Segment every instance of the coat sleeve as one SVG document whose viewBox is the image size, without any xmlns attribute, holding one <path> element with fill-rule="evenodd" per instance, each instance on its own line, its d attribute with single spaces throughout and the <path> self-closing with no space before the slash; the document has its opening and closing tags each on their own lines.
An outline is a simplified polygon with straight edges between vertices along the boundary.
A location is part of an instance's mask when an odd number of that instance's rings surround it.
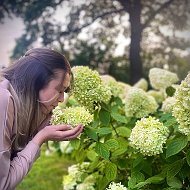
<svg viewBox="0 0 190 190">
<path fill-rule="evenodd" d="M 13 100 L 9 93 L 9 92 L 6 91 L 2 93 L 2 90 L 0 90 L 0 124 L 0 189 L 5 190 L 13 190 L 21 181 L 28 172 L 30 169 L 33 163 L 37 158 L 39 155 L 40 151 L 40 147 L 32 141 L 29 142 L 25 148 L 21 151 L 11 160 L 11 149 L 14 127 L 14 117 L 15 115 L 14 110 L 15 112 Z"/>
</svg>

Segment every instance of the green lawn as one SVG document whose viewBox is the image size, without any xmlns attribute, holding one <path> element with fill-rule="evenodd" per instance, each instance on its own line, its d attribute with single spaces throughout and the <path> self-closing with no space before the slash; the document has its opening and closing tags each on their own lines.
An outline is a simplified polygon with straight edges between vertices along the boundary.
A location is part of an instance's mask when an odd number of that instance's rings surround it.
<svg viewBox="0 0 190 190">
<path fill-rule="evenodd" d="M 63 175 L 66 174 L 68 166 L 72 163 L 70 161 L 62 156 L 61 157 L 56 154 L 56 153 L 52 155 L 48 156 L 45 155 L 44 149 L 43 149 L 40 157 L 34 164 L 31 170 L 27 176 L 26 176 L 22 182 L 17 188 L 17 190 L 62 190 L 62 183 Z"/>
</svg>

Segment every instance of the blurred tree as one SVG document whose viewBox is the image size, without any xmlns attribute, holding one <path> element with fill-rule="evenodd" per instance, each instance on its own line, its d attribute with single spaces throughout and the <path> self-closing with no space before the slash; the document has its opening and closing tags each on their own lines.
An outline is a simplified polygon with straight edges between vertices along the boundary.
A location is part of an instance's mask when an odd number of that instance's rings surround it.
<svg viewBox="0 0 190 190">
<path fill-rule="evenodd" d="M 1 9 L 0 19 L 2 20 L 6 14 L 10 15 L 13 13 L 23 18 L 26 28 L 25 33 L 17 40 L 17 44 L 13 53 L 13 57 L 19 57 L 27 48 L 31 48 L 34 42 L 40 39 L 43 46 L 57 46 L 62 51 L 69 47 L 69 54 L 74 60 L 74 56 L 78 55 L 78 61 L 86 61 L 84 64 L 90 63 L 90 65 L 99 66 L 106 62 L 111 62 L 105 69 L 110 72 L 114 70 L 110 68 L 115 68 L 116 64 L 111 65 L 112 59 L 117 44 L 115 41 L 119 35 L 131 40 L 130 45 L 126 47 L 124 54 L 125 58 L 125 72 L 130 71 L 130 82 L 134 83 L 142 77 L 143 73 L 143 67 L 142 62 L 147 65 L 145 58 L 149 57 L 153 64 L 159 61 L 161 63 L 165 60 L 174 59 L 174 54 L 176 48 L 186 48 L 189 44 L 184 42 L 180 37 L 176 35 L 176 31 L 181 30 L 185 30 L 189 25 L 190 4 L 188 0 L 153 0 L 104 0 L 100 1 L 92 0 L 87 1 L 55 0 L 40 1 L 34 0 L 1 0 Z M 60 21 L 56 20 L 53 16 L 60 6 L 62 6 L 62 11 L 69 14 Z M 82 43 L 77 39 L 84 31 L 88 37 L 82 41 L 86 43 Z M 159 52 L 163 59 L 158 59 L 153 54 Z M 159 37 L 159 41 L 153 42 L 154 37 Z M 86 58 L 94 58 L 90 62 Z M 169 51 L 167 47 L 172 47 Z M 165 58 L 166 54 L 170 57 Z M 105 50 L 110 51 L 107 54 Z"/>
</svg>

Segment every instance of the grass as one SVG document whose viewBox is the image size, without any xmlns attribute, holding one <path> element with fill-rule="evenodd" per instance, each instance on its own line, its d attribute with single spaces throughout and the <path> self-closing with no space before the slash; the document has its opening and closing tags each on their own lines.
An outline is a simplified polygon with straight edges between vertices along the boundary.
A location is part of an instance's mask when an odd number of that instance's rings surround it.
<svg viewBox="0 0 190 190">
<path fill-rule="evenodd" d="M 16 189 L 17 190 L 61 190 L 63 189 L 62 184 L 63 175 L 67 173 L 67 169 L 68 167 L 71 163 L 72 162 L 62 156 L 61 157 L 56 153 L 53 154 L 49 156 L 46 156 L 44 146 L 41 152 L 41 155 L 34 164 L 31 170 L 21 183 Z"/>
</svg>

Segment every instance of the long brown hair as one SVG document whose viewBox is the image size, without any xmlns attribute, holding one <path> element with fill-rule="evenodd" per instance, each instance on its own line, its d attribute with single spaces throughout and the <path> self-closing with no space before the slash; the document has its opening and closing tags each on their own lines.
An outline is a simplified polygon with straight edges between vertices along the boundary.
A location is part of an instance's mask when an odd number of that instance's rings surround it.
<svg viewBox="0 0 190 190">
<path fill-rule="evenodd" d="M 39 99 L 39 91 L 47 85 L 49 81 L 55 77 L 55 73 L 57 69 L 62 69 L 66 75 L 66 73 L 71 74 L 71 70 L 70 65 L 66 58 L 61 54 L 53 50 L 44 48 L 35 48 L 26 52 L 26 54 L 22 57 L 15 63 L 9 67 L 3 70 L 3 76 L 8 80 L 9 80 L 15 91 L 18 97 L 19 101 L 19 106 L 17 116 L 17 133 L 16 138 L 14 142 L 14 147 L 16 150 L 20 150 L 24 148 L 28 142 L 38 131 L 39 126 L 45 117 L 41 111 L 39 103 L 37 100 Z"/>
</svg>

